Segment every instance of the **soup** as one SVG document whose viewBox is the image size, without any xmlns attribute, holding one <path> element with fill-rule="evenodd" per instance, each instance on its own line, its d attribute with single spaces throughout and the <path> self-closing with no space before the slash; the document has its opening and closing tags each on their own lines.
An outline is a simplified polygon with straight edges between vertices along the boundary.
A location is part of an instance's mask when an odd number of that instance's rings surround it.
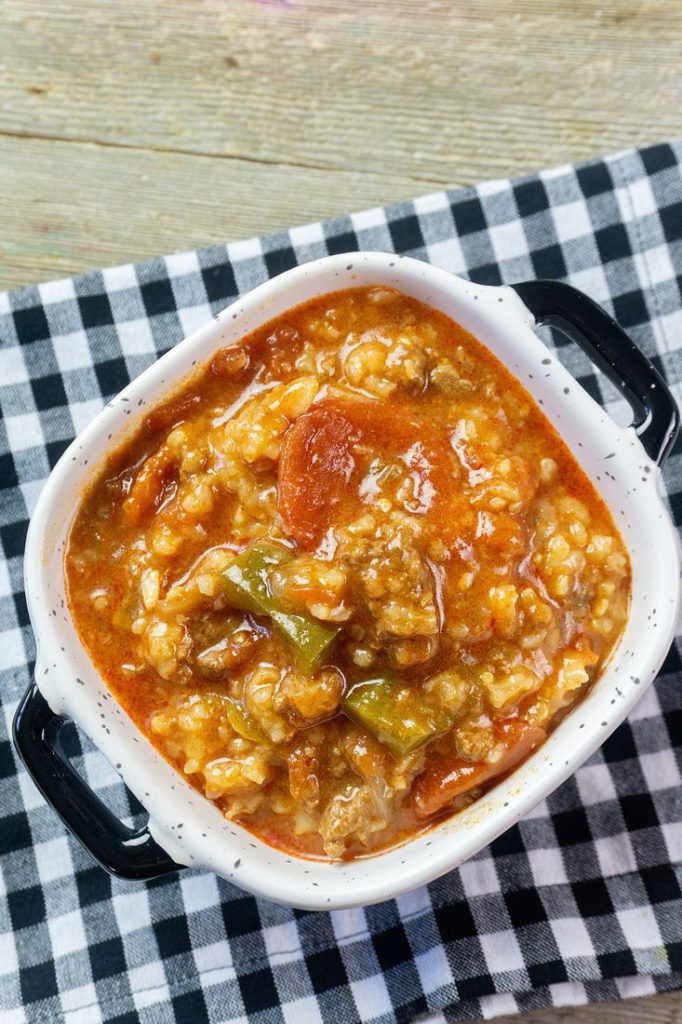
<svg viewBox="0 0 682 1024">
<path fill-rule="evenodd" d="M 481 343 L 444 315 L 385 286 L 334 292 L 294 308 L 224 350 L 149 416 L 131 439 L 112 453 L 84 497 L 71 531 L 65 565 L 70 605 L 80 636 L 98 670 L 127 713 L 170 762 L 223 813 L 268 843 L 300 856 L 344 859 L 370 854 L 402 841 L 471 803 L 533 752 L 597 677 L 618 640 L 627 617 L 630 583 L 629 559 L 609 512 L 564 444 L 525 389 Z"/>
</svg>

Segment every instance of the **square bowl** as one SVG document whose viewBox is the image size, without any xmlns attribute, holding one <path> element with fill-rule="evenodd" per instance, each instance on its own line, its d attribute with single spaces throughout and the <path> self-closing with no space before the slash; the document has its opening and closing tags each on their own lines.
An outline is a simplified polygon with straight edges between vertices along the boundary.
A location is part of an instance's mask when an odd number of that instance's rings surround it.
<svg viewBox="0 0 682 1024">
<path fill-rule="evenodd" d="M 451 870 L 500 835 L 579 767 L 617 727 L 655 677 L 673 637 L 679 608 L 680 576 L 677 536 L 663 500 L 660 467 L 677 430 L 677 410 L 661 377 L 606 313 L 577 291 L 555 282 L 532 282 L 514 287 L 477 286 L 417 260 L 369 252 L 333 256 L 292 269 L 244 296 L 149 367 L 102 410 L 63 455 L 42 492 L 30 524 L 24 565 L 27 600 L 38 648 L 34 687 L 22 703 L 15 724 L 15 739 L 27 767 L 62 818 L 105 867 L 127 877 L 148 877 L 183 866 L 210 869 L 256 895 L 305 909 L 334 909 L 378 902 L 411 890 Z M 292 307 L 329 292 L 368 284 L 391 286 L 451 317 L 490 349 L 541 406 L 609 508 L 619 528 L 633 567 L 630 616 L 615 652 L 589 692 L 531 756 L 472 805 L 399 846 L 348 863 L 301 859 L 273 848 L 221 814 L 155 748 L 117 704 L 90 659 L 72 621 L 65 592 L 64 553 L 70 528 L 85 489 L 107 454 L 131 435 L 152 406 L 200 371 L 212 355 Z M 72 718 L 96 744 L 148 812 L 148 826 L 137 832 L 129 831 L 109 813 L 68 764 L 57 738 L 63 719 Z M 538 320 L 553 323 L 583 345 L 615 382 L 636 411 L 637 429 L 620 427 L 581 389 L 534 332 Z"/>
</svg>

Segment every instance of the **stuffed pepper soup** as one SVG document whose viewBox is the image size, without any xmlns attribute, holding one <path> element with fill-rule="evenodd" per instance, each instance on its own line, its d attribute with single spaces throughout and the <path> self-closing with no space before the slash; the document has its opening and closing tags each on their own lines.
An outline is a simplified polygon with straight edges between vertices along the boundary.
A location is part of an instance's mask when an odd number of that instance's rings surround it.
<svg viewBox="0 0 682 1024">
<path fill-rule="evenodd" d="M 617 643 L 629 612 L 629 558 L 610 513 L 537 404 L 481 342 L 432 308 L 382 285 L 334 292 L 300 305 L 224 349 L 147 417 L 131 438 L 111 454 L 84 495 L 70 534 L 65 566 L 70 606 L 83 643 L 109 689 L 151 742 L 223 814 L 272 845 L 301 857 L 353 859 L 397 844 L 467 806 L 528 757 L 590 688 Z"/>
</svg>

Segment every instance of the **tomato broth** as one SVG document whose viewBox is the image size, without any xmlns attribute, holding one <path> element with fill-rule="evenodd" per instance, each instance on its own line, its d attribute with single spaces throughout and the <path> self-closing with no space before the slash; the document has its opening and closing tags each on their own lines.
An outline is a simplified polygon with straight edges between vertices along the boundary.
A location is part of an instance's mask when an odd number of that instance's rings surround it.
<svg viewBox="0 0 682 1024">
<path fill-rule="evenodd" d="M 482 344 L 451 319 L 392 288 L 362 287 L 328 294 L 296 307 L 216 354 L 210 364 L 150 415 L 132 438 L 111 454 L 85 495 L 70 534 L 65 569 L 73 618 L 93 661 L 122 706 L 170 762 L 225 814 L 268 842 L 298 855 L 337 859 L 365 855 L 393 844 L 466 806 L 534 751 L 597 677 L 625 626 L 630 590 L 630 562 L 609 512 L 559 436 L 524 388 Z"/>
</svg>

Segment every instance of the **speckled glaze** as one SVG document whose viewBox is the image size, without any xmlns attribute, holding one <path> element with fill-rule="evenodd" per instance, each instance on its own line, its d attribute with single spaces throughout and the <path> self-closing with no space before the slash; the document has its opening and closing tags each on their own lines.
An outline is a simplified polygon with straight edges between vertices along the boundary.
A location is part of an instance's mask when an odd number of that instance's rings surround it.
<svg viewBox="0 0 682 1024">
<path fill-rule="evenodd" d="M 383 253 L 354 253 L 324 259 L 290 270 L 240 299 L 146 370 L 103 410 L 63 455 L 43 490 L 30 525 L 25 562 L 25 580 L 29 611 L 38 644 L 36 683 L 54 711 L 73 719 L 93 740 L 149 812 L 152 836 L 179 863 L 212 870 L 253 893 L 304 909 L 331 909 L 375 903 L 406 892 L 447 872 L 491 842 L 573 773 L 621 722 L 657 674 L 673 637 L 679 609 L 680 565 L 676 533 L 663 502 L 660 470 L 647 456 L 632 429 L 618 427 L 551 355 L 533 331 L 535 320 L 511 288 L 477 286 L 421 262 Z M 90 661 L 76 633 L 65 598 L 63 559 L 64 545 L 82 490 L 106 452 L 133 430 L 147 410 L 205 363 L 215 351 L 295 305 L 332 290 L 370 284 L 391 285 L 452 317 L 489 347 L 523 384 L 558 429 L 611 510 L 631 557 L 633 572 L 632 608 L 626 630 L 610 663 L 588 695 L 529 760 L 467 810 L 400 847 L 346 864 L 306 861 L 272 849 L 224 817 L 163 759 L 118 705 Z"/>
</svg>

